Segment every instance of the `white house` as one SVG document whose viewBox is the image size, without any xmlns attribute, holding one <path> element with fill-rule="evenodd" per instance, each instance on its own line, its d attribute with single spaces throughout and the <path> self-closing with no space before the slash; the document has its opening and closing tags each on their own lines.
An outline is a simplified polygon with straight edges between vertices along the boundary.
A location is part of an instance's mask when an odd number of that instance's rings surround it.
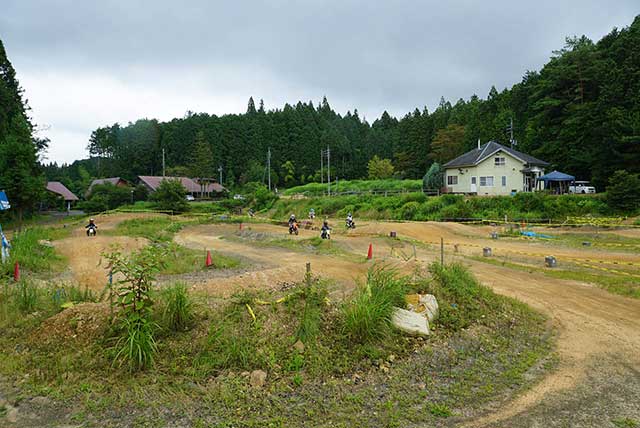
<svg viewBox="0 0 640 428">
<path fill-rule="evenodd" d="M 445 174 L 445 185 L 449 193 L 456 193 L 486 195 L 506 195 L 516 192 L 542 190 L 543 184 L 536 179 L 544 174 L 544 169 L 549 163 L 502 145 L 493 140 L 481 146 L 479 143 L 478 147 L 444 164 Z"/>
</svg>

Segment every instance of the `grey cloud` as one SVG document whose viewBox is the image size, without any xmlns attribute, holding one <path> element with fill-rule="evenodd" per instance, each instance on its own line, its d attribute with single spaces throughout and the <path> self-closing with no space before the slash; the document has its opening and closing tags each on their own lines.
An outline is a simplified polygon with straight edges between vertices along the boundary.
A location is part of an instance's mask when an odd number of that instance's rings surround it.
<svg viewBox="0 0 640 428">
<path fill-rule="evenodd" d="M 526 70 L 537 69 L 547 61 L 552 50 L 561 48 L 566 36 L 585 34 L 596 40 L 616 26 L 628 26 L 637 12 L 637 0 L 620 0 L 614 4 L 594 0 L 517 2 L 503 0 L 488 2 L 466 0 L 452 1 L 279 1 L 231 2 L 196 0 L 181 2 L 158 0 L 108 0 L 92 2 L 77 0 L 4 0 L 0 17 L 0 34 L 19 73 L 38 80 L 51 73 L 87 83 L 95 75 L 121 83 L 119 95 L 134 103 L 137 91 L 154 93 L 167 104 L 151 108 L 144 116 L 161 118 L 182 108 L 186 99 L 214 114 L 234 106 L 241 112 L 249 95 L 264 99 L 271 108 L 300 99 L 318 101 L 325 93 L 334 107 L 342 111 L 356 108 L 371 121 L 385 109 L 398 116 L 425 105 L 433 110 L 441 96 L 453 101 L 476 93 L 484 98 L 493 84 L 500 90 L 519 81 Z M 75 128 L 86 126 L 86 136 L 105 119 L 123 120 L 118 99 L 106 97 L 96 101 L 105 105 L 97 117 L 81 111 L 70 111 L 67 119 L 42 111 L 36 115 L 42 121 L 55 116 L 55 127 L 79 135 Z M 32 94 L 24 82 L 34 108 L 39 104 L 52 108 L 44 88 Z M 92 87 L 77 88 L 84 96 Z M 81 147 L 72 156 L 82 156 Z M 64 160 L 72 160 L 70 150 Z"/>
</svg>

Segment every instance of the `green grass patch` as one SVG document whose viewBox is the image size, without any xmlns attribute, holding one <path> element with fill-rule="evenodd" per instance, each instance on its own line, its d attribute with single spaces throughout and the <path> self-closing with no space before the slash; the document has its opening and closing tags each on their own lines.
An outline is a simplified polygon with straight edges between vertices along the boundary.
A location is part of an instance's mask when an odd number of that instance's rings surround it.
<svg viewBox="0 0 640 428">
<path fill-rule="evenodd" d="M 56 229 L 41 227 L 35 227 L 14 233 L 11 242 L 10 257 L 7 263 L 2 264 L 0 271 L 4 277 L 12 276 L 15 263 L 18 262 L 22 270 L 24 270 L 35 273 L 45 273 L 58 272 L 64 269 L 66 262 L 65 258 L 57 253 L 53 247 L 45 241 L 51 241 L 68 236 L 68 230 L 60 228 Z"/>
<path fill-rule="evenodd" d="M 340 193 L 351 192 L 381 192 L 385 191 L 394 192 L 413 192 L 422 191 L 422 180 L 411 180 L 385 179 L 383 180 L 349 180 L 339 181 L 338 186 L 332 185 L 332 192 Z M 288 196 L 290 195 L 301 194 L 317 196 L 321 196 L 327 193 L 327 184 L 315 183 L 309 183 L 304 185 L 293 187 L 285 190 L 283 194 Z"/>
<path fill-rule="evenodd" d="M 174 235 L 182 229 L 190 221 L 178 220 L 172 217 L 165 216 L 157 217 L 138 218 L 125 220 L 118 224 L 114 232 L 117 235 L 123 235 L 135 237 L 143 237 L 155 242 L 168 242 L 172 240 Z"/>
<path fill-rule="evenodd" d="M 178 275 L 193 272 L 204 269 L 206 255 L 204 251 L 187 248 L 172 242 L 174 235 L 186 226 L 200 223 L 201 219 L 188 219 L 164 216 L 125 220 L 116 227 L 114 234 L 146 238 L 159 245 L 167 245 L 167 251 L 163 261 L 163 267 L 159 274 L 168 275 Z M 213 269 L 228 269 L 240 266 L 240 261 L 232 257 L 215 252 L 213 256 Z"/>
<path fill-rule="evenodd" d="M 447 266 L 431 276 L 410 283 L 389 271 L 374 269 L 352 299 L 371 294 L 365 305 L 376 308 L 401 303 L 405 289 L 433 291 L 438 296 L 441 308 L 458 306 L 465 313 L 453 312 L 434 325 L 436 333 L 425 341 L 389 330 L 383 335 L 372 333 L 367 322 L 362 330 L 369 340 L 357 340 L 345 326 L 345 305 L 325 299 L 327 283 L 309 276 L 305 282 L 285 291 L 246 292 L 223 300 L 203 295 L 192 295 L 183 288 L 156 298 L 153 319 L 161 320 L 170 301 L 176 302 L 188 297 L 194 304 L 192 321 L 188 330 L 163 328 L 156 338 L 153 366 L 132 376 L 126 372 L 126 366 L 113 365 L 112 343 L 100 338 L 82 346 L 70 341 L 28 342 L 29 335 L 39 324 L 32 322 L 17 332 L 14 328 L 0 329 L 0 374 L 10 379 L 29 379 L 21 385 L 23 397 L 32 393 L 73 401 L 78 421 L 99 420 L 102 425 L 140 421 L 156 426 L 177 424 L 174 415 L 198 415 L 187 421 L 194 426 L 240 426 L 405 426 L 442 424 L 442 419 L 459 414 L 481 414 L 488 402 L 502 402 L 514 390 L 520 390 L 531 380 L 531 372 L 549 353 L 551 341 L 544 319 L 523 305 L 485 291 L 461 266 Z M 134 328 L 121 348 L 140 356 L 139 347 L 150 342 L 138 339 L 140 330 Z M 266 384 L 261 388 L 251 387 L 248 372 L 257 369 L 267 372 Z M 20 345 L 27 341 L 30 352 L 22 352 Z M 469 301 L 465 294 L 470 292 L 478 302 Z M 294 345 L 301 339 L 305 349 Z M 162 407 L 162 414 L 152 411 Z M 129 357 L 124 361 L 141 361 Z"/>
<path fill-rule="evenodd" d="M 616 418 L 611 421 L 615 427 L 620 428 L 636 428 L 640 427 L 640 422 L 634 419 L 628 418 Z"/>
</svg>

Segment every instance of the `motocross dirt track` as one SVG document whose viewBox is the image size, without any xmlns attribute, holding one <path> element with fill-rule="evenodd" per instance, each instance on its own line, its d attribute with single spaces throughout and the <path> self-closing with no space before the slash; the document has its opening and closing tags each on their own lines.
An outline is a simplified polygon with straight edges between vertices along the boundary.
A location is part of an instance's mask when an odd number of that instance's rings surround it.
<svg viewBox="0 0 640 428">
<path fill-rule="evenodd" d="M 311 263 L 314 274 L 334 279 L 340 287 L 334 293 L 348 293 L 371 265 L 364 261 L 369 242 L 374 244 L 374 259 L 388 262 L 407 272 L 418 266 L 423 267 L 439 257 L 437 246 L 422 245 L 415 249 L 417 261 L 409 262 L 390 256 L 390 244 L 383 237 L 393 230 L 400 236 L 431 244 L 438 242 L 441 236 L 449 244 L 461 245 L 458 254 L 448 245 L 446 261 L 458 260 L 469 265 L 478 279 L 501 294 L 516 298 L 530 305 L 548 316 L 557 333 L 558 368 L 528 391 L 477 420 L 467 423 L 469 427 L 500 426 L 524 426 L 517 422 L 535 407 L 552 405 L 563 397 L 568 397 L 589 378 L 601 383 L 607 382 L 608 374 L 620 367 L 640 367 L 640 300 L 614 295 L 591 284 L 577 281 L 555 279 L 538 272 L 528 272 L 471 260 L 463 255 L 480 255 L 482 246 L 489 245 L 497 252 L 546 253 L 551 250 L 545 244 L 523 240 L 499 241 L 487 239 L 490 228 L 448 223 L 388 223 L 366 222 L 353 231 L 333 233 L 332 243 L 347 253 L 356 253 L 351 258 L 336 254 L 322 254 L 275 246 L 256 245 L 252 240 L 238 233 L 238 225 L 202 225 L 185 228 L 174 237 L 177 243 L 195 249 L 208 249 L 239 257 L 249 266 L 239 271 L 225 274 L 214 274 L 199 281 L 194 287 L 212 294 L 227 296 L 241 288 L 275 288 L 279 283 L 298 281 L 303 277 L 306 261 Z M 100 252 L 116 238 L 100 236 L 88 239 L 80 228 L 72 237 L 59 242 L 56 247 L 69 258 L 74 276 L 93 285 L 104 284 L 104 270 L 97 265 Z M 599 248 L 576 249 L 565 247 L 553 247 L 553 253 L 561 262 L 563 257 L 599 259 L 609 261 L 640 263 L 640 254 Z M 302 230 L 300 236 L 289 237 L 285 227 L 268 224 L 253 224 L 246 227 L 252 233 L 266 234 L 282 239 L 299 240 L 315 236 L 318 231 Z M 118 242 L 130 250 L 145 244 L 143 239 L 118 238 Z M 112 227 L 126 217 L 115 216 L 98 220 L 101 230 Z M 640 406 L 635 400 L 630 411 L 640 418 Z"/>
</svg>

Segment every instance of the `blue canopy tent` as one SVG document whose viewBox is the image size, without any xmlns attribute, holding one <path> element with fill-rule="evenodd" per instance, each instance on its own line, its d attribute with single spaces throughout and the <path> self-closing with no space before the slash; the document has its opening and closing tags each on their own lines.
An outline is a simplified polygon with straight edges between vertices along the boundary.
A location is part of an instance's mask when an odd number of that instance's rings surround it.
<svg viewBox="0 0 640 428">
<path fill-rule="evenodd" d="M 567 193 L 570 183 L 575 182 L 575 177 L 555 170 L 543 176 L 538 177 L 538 181 L 544 182 L 544 186 L 545 190 L 550 190 L 557 194 Z"/>
<path fill-rule="evenodd" d="M 10 204 L 7 197 L 5 192 L 4 191 L 0 191 L 0 211 L 9 209 L 10 208 Z"/>
</svg>

